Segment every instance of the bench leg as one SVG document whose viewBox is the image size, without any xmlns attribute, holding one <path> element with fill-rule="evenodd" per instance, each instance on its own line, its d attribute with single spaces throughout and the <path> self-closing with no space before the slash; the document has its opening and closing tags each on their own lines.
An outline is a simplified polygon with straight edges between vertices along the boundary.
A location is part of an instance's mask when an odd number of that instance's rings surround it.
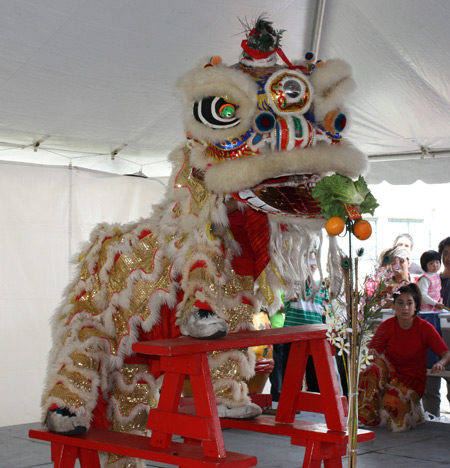
<svg viewBox="0 0 450 468">
<path fill-rule="evenodd" d="M 308 440 L 306 447 L 302 468 L 320 468 L 323 460 L 324 468 L 342 468 L 342 456 L 345 456 L 346 447 L 340 445 L 330 444 L 312 440 Z"/>
<path fill-rule="evenodd" d="M 327 468 L 342 468 L 342 461 L 341 457 L 335 457 L 337 458 L 332 458 L 324 460 L 324 467 Z"/>
<path fill-rule="evenodd" d="M 299 342 L 291 343 L 290 351 L 285 373 L 276 415 L 276 421 L 286 423 L 291 423 L 294 421 L 296 412 L 299 405 L 298 401 L 303 382 L 308 356 L 308 343 L 305 341 Z"/>
<path fill-rule="evenodd" d="M 317 460 L 317 459 L 313 457 L 314 453 L 317 449 L 317 443 L 315 441 L 309 440 L 306 447 L 302 468 L 320 468 L 322 459 Z M 319 446 L 321 444 L 319 443 L 318 443 Z"/>
<path fill-rule="evenodd" d="M 157 409 L 160 410 L 170 411 L 176 413 L 180 402 L 182 389 L 184 381 L 184 375 L 174 372 L 165 372 L 163 383 L 161 390 L 160 397 Z M 152 430 L 151 441 L 152 446 L 164 448 L 168 448 L 172 439 L 172 434 L 168 434 L 163 432 L 159 432 L 156 430 Z"/>
<path fill-rule="evenodd" d="M 85 449 L 80 449 L 80 464 L 81 468 L 101 468 L 98 452 L 93 450 Z"/>
<path fill-rule="evenodd" d="M 61 457 L 61 453 L 63 448 L 62 444 L 54 443 L 55 442 L 51 443 L 51 461 L 54 462 L 59 458 Z"/>
<path fill-rule="evenodd" d="M 334 366 L 330 343 L 325 340 L 310 340 L 310 345 L 321 396 L 323 412 L 325 416 L 327 427 L 332 430 L 341 431 L 346 431 L 346 422 L 344 414 L 344 409 Z"/>
<path fill-rule="evenodd" d="M 207 355 L 205 353 L 200 356 L 201 373 L 197 374 L 191 374 L 190 377 L 196 412 L 197 415 L 205 418 L 210 421 L 210 428 L 212 440 L 203 440 L 203 449 L 206 456 L 222 458 L 226 456 L 225 444 L 223 440 L 222 431 L 219 419 L 215 395 L 212 383 Z"/>
<path fill-rule="evenodd" d="M 74 468 L 76 460 L 79 459 L 81 468 L 101 468 L 98 452 L 94 450 L 85 449 L 53 443 L 51 445 L 51 459 L 54 464 L 54 468 Z"/>
<path fill-rule="evenodd" d="M 52 456 L 55 455 L 55 457 L 53 460 L 54 464 L 54 468 L 74 468 L 77 459 L 79 454 L 78 448 L 70 446 L 62 446 L 58 454 L 52 454 Z"/>
</svg>

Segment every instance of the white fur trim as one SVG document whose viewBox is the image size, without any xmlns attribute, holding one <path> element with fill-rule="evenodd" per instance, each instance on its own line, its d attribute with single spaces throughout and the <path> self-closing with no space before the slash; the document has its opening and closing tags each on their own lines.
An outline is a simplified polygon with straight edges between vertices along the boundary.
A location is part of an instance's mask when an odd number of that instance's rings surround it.
<svg viewBox="0 0 450 468">
<path fill-rule="evenodd" d="M 254 352 L 250 349 L 248 349 L 248 356 L 241 351 L 235 350 L 227 351 L 219 354 L 213 358 L 209 355 L 209 364 L 212 369 L 217 369 L 227 361 L 230 360 L 234 361 L 238 363 L 241 377 L 247 380 L 254 376 L 255 372 L 255 366 L 256 358 Z"/>
<path fill-rule="evenodd" d="M 287 175 L 315 173 L 322 174 L 334 172 L 354 178 L 365 172 L 368 166 L 367 160 L 363 153 L 348 143 L 343 141 L 340 145 L 319 144 L 315 147 L 299 150 L 285 151 L 280 153 L 274 152 L 266 152 L 253 156 L 224 162 L 209 168 L 205 175 L 205 182 L 208 188 L 219 193 L 237 192 L 248 188 L 252 188 L 266 179 Z"/>
<path fill-rule="evenodd" d="M 73 430 L 77 427 L 84 427 L 89 430 L 90 424 L 89 420 L 82 416 L 65 416 L 57 413 L 51 410 L 46 416 L 45 420 L 45 424 L 48 429 L 53 432 L 69 432 Z"/>
<path fill-rule="evenodd" d="M 213 383 L 213 388 L 216 394 L 217 395 L 218 390 L 225 387 L 230 387 L 232 395 L 231 399 L 219 396 L 215 396 L 218 404 L 224 404 L 229 407 L 237 407 L 245 404 L 249 404 L 251 401 L 248 395 L 248 388 L 245 382 L 240 382 L 235 380 L 229 379 L 222 379 L 218 381 Z"/>
<path fill-rule="evenodd" d="M 250 403 L 243 405 L 229 408 L 229 407 L 223 404 L 217 406 L 219 418 L 247 419 L 252 419 L 262 414 L 262 408 L 257 405 L 253 403 Z"/>
</svg>

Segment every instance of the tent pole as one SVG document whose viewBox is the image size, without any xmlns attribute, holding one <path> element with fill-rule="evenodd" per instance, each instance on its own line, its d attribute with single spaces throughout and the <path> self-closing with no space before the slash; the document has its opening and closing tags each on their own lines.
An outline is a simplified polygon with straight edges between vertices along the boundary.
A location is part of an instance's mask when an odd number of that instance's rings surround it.
<svg viewBox="0 0 450 468">
<path fill-rule="evenodd" d="M 430 148 L 426 149 L 424 147 L 421 151 L 417 151 L 396 153 L 378 154 L 368 155 L 368 159 L 375 162 L 380 161 L 410 160 L 425 159 L 434 159 L 450 157 L 450 148 L 434 150 Z"/>
<path fill-rule="evenodd" d="M 322 28 L 325 6 L 326 0 L 317 0 L 317 5 L 316 9 L 315 20 L 312 33 L 312 42 L 310 50 L 314 55 L 315 59 L 317 60 L 320 43 Z"/>
</svg>

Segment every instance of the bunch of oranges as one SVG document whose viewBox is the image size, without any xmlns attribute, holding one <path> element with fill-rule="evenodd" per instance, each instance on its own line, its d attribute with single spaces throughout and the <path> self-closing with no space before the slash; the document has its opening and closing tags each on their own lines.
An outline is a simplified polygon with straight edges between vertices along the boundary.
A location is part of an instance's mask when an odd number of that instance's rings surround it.
<svg viewBox="0 0 450 468">
<path fill-rule="evenodd" d="M 356 237 L 361 240 L 365 240 L 369 238 L 372 233 L 372 229 L 371 224 L 366 220 L 362 219 L 358 219 L 350 222 L 351 230 Z M 333 216 L 327 220 L 325 227 L 326 230 L 329 235 L 336 236 L 342 233 L 346 225 L 346 221 L 342 218 L 338 216 Z"/>
</svg>

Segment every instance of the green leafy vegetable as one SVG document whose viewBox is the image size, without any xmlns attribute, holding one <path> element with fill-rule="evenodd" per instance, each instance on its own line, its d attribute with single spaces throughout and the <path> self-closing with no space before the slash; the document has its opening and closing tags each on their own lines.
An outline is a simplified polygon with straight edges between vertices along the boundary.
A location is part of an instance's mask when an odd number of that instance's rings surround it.
<svg viewBox="0 0 450 468">
<path fill-rule="evenodd" d="M 313 197 L 319 202 L 323 216 L 327 219 L 333 216 L 339 216 L 346 220 L 348 216 L 343 204 L 350 206 L 355 206 L 359 209 L 361 213 L 369 213 L 373 215 L 375 210 L 379 205 L 367 186 L 364 179 L 361 175 L 358 180 L 354 181 L 348 177 L 338 174 L 333 175 L 322 178 L 312 190 Z"/>
</svg>

